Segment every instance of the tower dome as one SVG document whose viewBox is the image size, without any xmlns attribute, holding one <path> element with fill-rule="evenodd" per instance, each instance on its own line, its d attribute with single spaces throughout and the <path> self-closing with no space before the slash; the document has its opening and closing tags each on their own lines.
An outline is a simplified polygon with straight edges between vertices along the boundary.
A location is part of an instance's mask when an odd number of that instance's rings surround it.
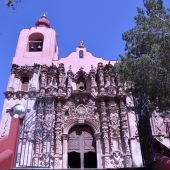
<svg viewBox="0 0 170 170">
<path fill-rule="evenodd" d="M 44 26 L 50 28 L 50 23 L 45 14 L 40 18 L 39 18 L 35 25 L 38 26 Z"/>
</svg>

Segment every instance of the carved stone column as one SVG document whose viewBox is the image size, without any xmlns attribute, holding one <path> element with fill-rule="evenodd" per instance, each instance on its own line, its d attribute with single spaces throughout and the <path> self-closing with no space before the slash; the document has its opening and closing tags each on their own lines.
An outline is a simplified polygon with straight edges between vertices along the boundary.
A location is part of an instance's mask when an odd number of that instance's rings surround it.
<svg viewBox="0 0 170 170">
<path fill-rule="evenodd" d="M 105 88 L 109 87 L 111 84 L 111 80 L 110 82 L 111 79 L 109 74 L 107 74 L 109 73 L 105 74 Z"/>
<path fill-rule="evenodd" d="M 68 134 L 63 134 L 63 167 L 61 168 L 66 169 L 68 168 Z"/>
<path fill-rule="evenodd" d="M 97 152 L 96 150 L 97 158 L 97 167 L 98 169 L 102 169 L 103 168 L 102 163 L 102 153 L 101 138 L 101 133 L 97 133 L 96 135 L 95 133 L 96 144 L 96 148 Z"/>
<path fill-rule="evenodd" d="M 58 101 L 56 111 L 56 128 L 55 126 L 56 130 L 56 153 L 61 154 L 62 154 L 61 137 L 62 129 L 61 125 L 62 126 L 61 118 L 62 114 L 62 106 L 61 102 Z"/>
<path fill-rule="evenodd" d="M 112 100 L 109 104 L 109 129 L 110 141 L 110 145 L 111 151 L 110 152 L 112 155 L 114 151 L 122 150 L 121 149 L 121 147 L 119 142 L 120 140 L 120 121 L 118 109 L 116 103 L 113 101 Z"/>
<path fill-rule="evenodd" d="M 122 149 L 124 153 L 124 157 L 125 167 L 131 167 L 132 165 L 132 161 L 130 149 L 129 142 L 128 144 L 129 132 L 128 122 L 127 115 L 127 110 L 122 100 L 120 103 L 120 124 L 121 128 L 122 140 Z"/>
<path fill-rule="evenodd" d="M 61 94 L 63 93 L 65 86 L 64 82 L 65 84 L 65 73 L 64 64 L 62 63 L 60 63 L 58 69 L 59 76 L 59 80 L 58 93 Z"/>
<path fill-rule="evenodd" d="M 71 69 L 71 65 L 67 73 L 68 80 L 67 89 L 67 96 L 70 96 L 72 91 L 72 83 L 73 73 Z"/>
<path fill-rule="evenodd" d="M 48 70 L 47 66 L 43 66 L 45 65 L 41 66 L 41 78 L 40 85 L 39 85 L 41 88 L 45 88 L 47 85 L 47 74 Z"/>
<path fill-rule="evenodd" d="M 12 66 L 10 77 L 8 83 L 7 91 L 14 91 L 15 79 L 15 75 L 17 71 L 17 67 L 19 66 L 13 65 Z"/>
<path fill-rule="evenodd" d="M 15 77 L 15 74 L 13 73 L 11 73 L 8 84 L 7 91 L 13 91 L 14 90 L 13 86 Z"/>
<path fill-rule="evenodd" d="M 42 72 L 41 75 L 41 87 L 45 88 L 47 84 L 47 73 L 46 72 Z"/>
<path fill-rule="evenodd" d="M 15 75 L 14 83 L 13 88 L 14 86 L 14 91 L 16 92 L 21 90 L 21 80 L 18 76 L 16 77 Z"/>
<path fill-rule="evenodd" d="M 106 105 L 104 100 L 102 98 L 101 103 L 101 127 L 103 142 L 103 143 L 104 159 L 103 157 L 104 161 L 103 159 L 104 163 L 104 168 L 108 168 L 107 167 L 109 160 L 109 141 L 108 130 L 109 132 L 108 123 L 108 118 L 106 110 Z"/>
<path fill-rule="evenodd" d="M 104 74 L 103 63 L 98 63 L 98 73 L 99 85 L 100 89 L 99 87 L 100 94 L 103 94 L 105 92 L 104 85 Z"/>
<path fill-rule="evenodd" d="M 55 159 L 56 157 L 55 162 L 56 167 L 54 167 L 58 169 L 62 168 L 62 162 L 61 158 L 62 154 L 62 145 L 61 141 L 62 131 L 62 126 L 61 128 L 62 124 L 61 120 L 62 114 L 62 106 L 61 102 L 58 101 L 56 110 L 55 125 L 55 146 L 56 150 L 55 154 L 56 152 Z"/>
<path fill-rule="evenodd" d="M 97 94 L 97 86 L 95 78 L 96 79 L 95 71 L 92 65 L 91 67 L 90 73 L 91 85 L 91 94 L 94 96 L 98 95 Z"/>
<path fill-rule="evenodd" d="M 111 75 L 110 80 L 110 85 L 115 87 L 116 86 L 115 83 L 115 76 L 113 75 Z"/>
<path fill-rule="evenodd" d="M 39 84 L 39 70 L 40 72 L 39 67 L 38 65 L 35 65 L 33 69 L 33 75 L 31 79 L 29 90 L 31 91 L 35 91 L 38 90 Z"/>
</svg>

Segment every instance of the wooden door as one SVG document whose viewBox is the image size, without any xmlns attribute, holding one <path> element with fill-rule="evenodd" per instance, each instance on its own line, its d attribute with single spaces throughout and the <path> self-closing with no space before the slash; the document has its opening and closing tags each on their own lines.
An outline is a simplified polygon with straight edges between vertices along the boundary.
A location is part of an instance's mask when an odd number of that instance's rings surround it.
<svg viewBox="0 0 170 170">
<path fill-rule="evenodd" d="M 72 153 L 72 158 L 67 160 L 70 168 L 83 168 L 87 167 L 87 165 L 84 165 L 85 160 L 84 157 L 85 153 L 87 155 L 86 153 L 93 153 L 94 156 L 95 154 L 95 160 L 96 158 L 96 148 L 94 136 L 94 132 L 92 128 L 86 125 L 77 125 L 72 128 L 71 129 L 69 133 L 68 148 L 68 152 L 70 156 Z M 71 160 L 73 157 L 73 153 L 75 153 L 75 159 L 79 160 L 80 162 L 74 167 L 74 164 L 73 166 Z M 76 158 L 76 155 L 78 155 L 79 153 L 80 159 Z M 81 167 L 76 167 L 78 166 L 79 163 L 80 166 Z M 77 152 L 78 154 L 76 154 Z M 93 166 L 92 168 L 94 168 Z"/>
</svg>

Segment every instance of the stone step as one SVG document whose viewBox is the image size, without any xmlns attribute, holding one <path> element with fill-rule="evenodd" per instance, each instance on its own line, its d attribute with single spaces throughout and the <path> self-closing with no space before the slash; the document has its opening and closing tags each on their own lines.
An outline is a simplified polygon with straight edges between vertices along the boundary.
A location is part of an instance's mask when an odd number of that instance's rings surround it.
<svg viewBox="0 0 170 170">
<path fill-rule="evenodd" d="M 42 168 L 29 168 L 22 167 L 18 168 L 13 168 L 13 170 L 82 170 L 82 169 L 77 168 L 63 169 L 56 169 Z M 108 170 L 146 170 L 149 168 L 144 167 L 140 167 L 136 168 L 138 167 L 135 167 L 131 168 L 124 168 L 110 169 Z M 104 169 L 90 168 L 84 168 L 83 170 L 102 170 Z"/>
</svg>

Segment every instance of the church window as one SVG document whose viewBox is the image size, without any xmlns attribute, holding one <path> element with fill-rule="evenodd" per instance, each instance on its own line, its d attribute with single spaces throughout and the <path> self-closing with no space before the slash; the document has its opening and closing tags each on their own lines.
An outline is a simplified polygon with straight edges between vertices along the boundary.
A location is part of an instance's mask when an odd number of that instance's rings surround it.
<svg viewBox="0 0 170 170">
<path fill-rule="evenodd" d="M 84 58 L 84 52 L 85 51 L 81 50 L 79 52 L 79 58 Z"/>
<path fill-rule="evenodd" d="M 21 91 L 28 91 L 29 79 L 29 77 L 28 77 L 24 76 L 26 77 L 21 77 L 21 84 L 22 82 L 21 87 Z"/>
<path fill-rule="evenodd" d="M 29 46 L 28 44 L 29 47 L 28 48 L 29 52 L 39 52 L 43 50 L 43 44 L 44 38 L 43 34 L 39 33 L 34 33 L 30 35 L 29 38 Z"/>
<path fill-rule="evenodd" d="M 79 77 L 77 83 L 77 90 L 83 91 L 86 90 L 86 83 L 84 78 L 83 77 Z"/>
</svg>

